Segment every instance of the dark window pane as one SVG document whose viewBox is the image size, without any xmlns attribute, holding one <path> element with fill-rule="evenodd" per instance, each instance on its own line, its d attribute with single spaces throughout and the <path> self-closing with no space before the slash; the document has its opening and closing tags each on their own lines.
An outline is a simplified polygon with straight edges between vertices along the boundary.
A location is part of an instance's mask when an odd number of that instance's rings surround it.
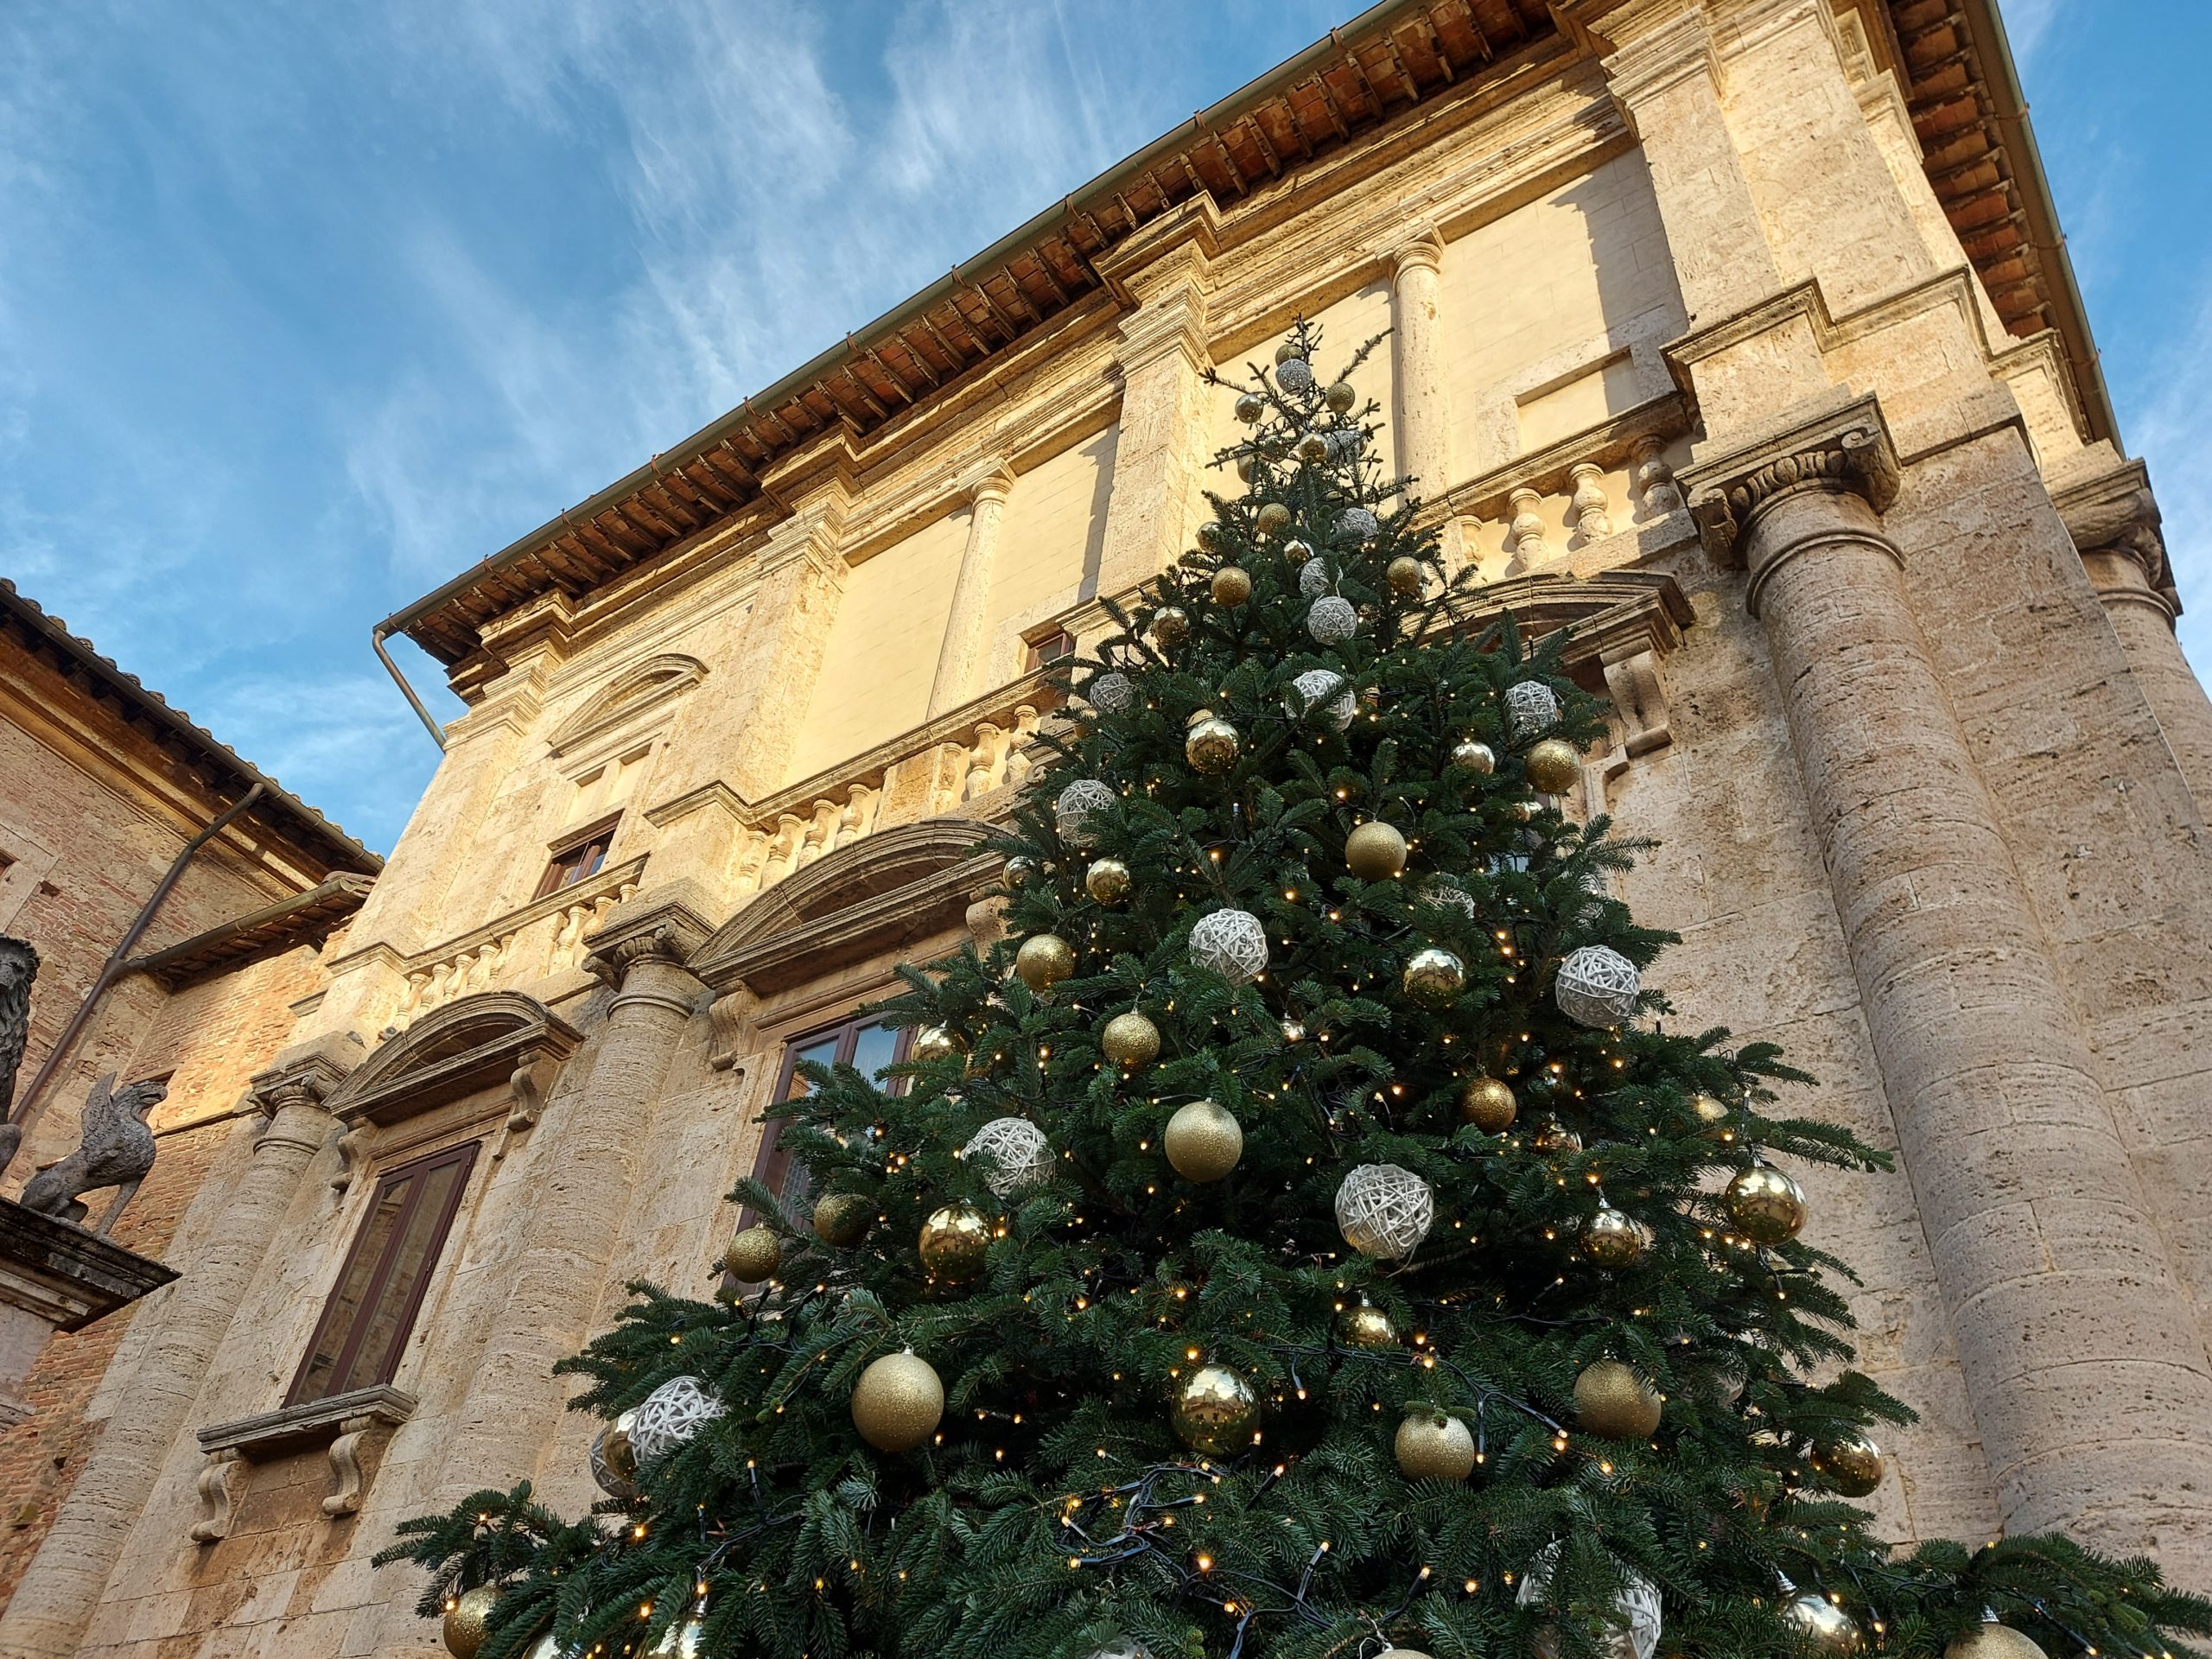
<svg viewBox="0 0 2212 1659">
<path fill-rule="evenodd" d="M 421 1192 L 392 1252 L 392 1267 L 366 1320 L 356 1354 L 331 1392 L 389 1381 L 394 1371 L 429 1268 L 442 1241 L 446 1216 L 467 1172 L 460 1164 L 448 1163 L 424 1173 Z"/>
<path fill-rule="evenodd" d="M 372 1284 L 384 1268 L 390 1242 L 414 1186 L 415 1174 L 410 1172 L 386 1178 L 379 1185 L 368 1216 L 317 1331 L 307 1364 L 295 1393 L 298 1399 L 313 1400 L 340 1390 L 332 1382 L 344 1349 L 355 1329 Z"/>
<path fill-rule="evenodd" d="M 894 1062 L 898 1033 L 880 1024 L 869 1023 L 860 1027 L 856 1033 L 853 1065 L 872 1081 L 880 1083 L 880 1071 Z"/>
<path fill-rule="evenodd" d="M 808 1043 L 793 1052 L 788 1083 L 780 1099 L 788 1100 L 800 1098 L 810 1091 L 810 1085 L 798 1071 L 798 1064 L 813 1063 L 827 1065 L 834 1062 L 842 1033 Z"/>
</svg>

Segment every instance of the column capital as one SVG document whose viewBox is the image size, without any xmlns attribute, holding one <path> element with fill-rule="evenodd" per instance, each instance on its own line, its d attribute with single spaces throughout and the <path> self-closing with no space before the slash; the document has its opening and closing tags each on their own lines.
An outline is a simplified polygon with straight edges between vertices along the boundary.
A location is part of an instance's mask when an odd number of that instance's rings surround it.
<svg viewBox="0 0 2212 1659">
<path fill-rule="evenodd" d="M 347 1032 L 334 1033 L 282 1052 L 271 1065 L 250 1078 L 249 1093 L 254 1109 L 264 1119 L 264 1138 L 272 1131 L 279 1114 L 298 1108 L 321 1113 L 326 1101 L 366 1056 L 359 1037 Z"/>
<path fill-rule="evenodd" d="M 2150 486 L 2145 463 L 2131 459 L 2096 469 L 2053 491 L 2053 500 L 2080 555 L 2087 561 L 2100 554 L 2126 559 L 2139 569 L 2148 588 L 2179 613 L 2178 595 L 2162 536 L 2162 518 Z"/>
<path fill-rule="evenodd" d="M 1008 463 L 1002 458 L 994 457 L 981 465 L 962 485 L 961 493 L 971 505 L 980 505 L 988 502 L 1002 506 L 1009 498 L 1016 480 L 1016 475 Z"/>
<path fill-rule="evenodd" d="M 682 969 L 714 931 L 703 916 L 704 898 L 694 882 L 683 879 L 644 891 L 616 907 L 589 937 L 586 968 L 618 990 L 626 989 L 632 970 L 645 964 L 659 963 Z"/>
<path fill-rule="evenodd" d="M 1767 505 L 1785 494 L 1805 490 L 1851 493 L 1862 498 L 1877 514 L 1888 509 L 1901 482 L 1896 451 L 1877 399 L 1870 395 L 1821 408 L 1789 427 L 1713 458 L 1700 458 L 1678 475 L 1708 557 L 1722 568 L 1741 568 L 1748 533 Z"/>
<path fill-rule="evenodd" d="M 1435 226 L 1424 221 L 1410 227 L 1404 239 L 1391 247 L 1388 252 L 1394 283 L 1402 280 L 1410 270 L 1439 273 L 1446 244 Z"/>
</svg>

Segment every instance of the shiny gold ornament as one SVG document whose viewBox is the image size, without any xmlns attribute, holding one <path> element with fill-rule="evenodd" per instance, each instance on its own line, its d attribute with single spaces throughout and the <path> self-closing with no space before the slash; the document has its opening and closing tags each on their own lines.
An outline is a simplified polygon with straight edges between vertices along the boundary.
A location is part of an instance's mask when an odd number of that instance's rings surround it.
<svg viewBox="0 0 2212 1659">
<path fill-rule="evenodd" d="M 766 1225 L 756 1224 L 737 1232 L 725 1250 L 721 1265 L 741 1283 L 757 1284 L 772 1277 L 781 1264 L 781 1243 L 777 1234 Z"/>
<path fill-rule="evenodd" d="M 1154 613 L 1150 624 L 1151 636 L 1157 645 L 1171 649 L 1183 641 L 1188 636 L 1189 624 L 1187 614 L 1179 607 L 1171 606 L 1163 607 Z"/>
<path fill-rule="evenodd" d="M 1807 1205 L 1802 1189 L 1787 1173 L 1764 1163 L 1740 1172 L 1727 1186 L 1723 1199 L 1732 1223 L 1745 1236 L 1760 1244 L 1775 1245 L 1796 1236 L 1807 1217 Z"/>
<path fill-rule="evenodd" d="M 1299 460 L 1308 464 L 1318 464 L 1325 461 L 1329 454 L 1329 446 L 1326 437 L 1319 432 L 1308 431 L 1299 439 L 1294 447 L 1294 453 Z"/>
<path fill-rule="evenodd" d="M 953 1031 L 941 1025 L 930 1025 L 917 1028 L 912 1039 L 909 1058 L 915 1062 L 931 1063 L 951 1058 L 964 1052 L 964 1046 Z"/>
<path fill-rule="evenodd" d="M 1490 1134 L 1499 1134 L 1512 1125 L 1517 1115 L 1517 1103 L 1511 1088 L 1502 1080 L 1484 1075 L 1466 1079 L 1462 1084 L 1459 1098 L 1459 1113 L 1463 1120 Z"/>
<path fill-rule="evenodd" d="M 638 1470 L 637 1459 L 628 1435 L 635 1414 L 634 1410 L 625 1410 L 595 1438 L 599 1460 L 613 1481 L 631 1486 L 630 1493 L 613 1492 L 617 1496 L 635 1496 L 634 1482 Z"/>
<path fill-rule="evenodd" d="M 1532 1148 L 1541 1155 L 1554 1156 L 1578 1154 L 1583 1150 L 1583 1142 L 1579 1134 L 1555 1119 L 1547 1119 L 1537 1127 L 1531 1141 Z"/>
<path fill-rule="evenodd" d="M 1206 550 L 1217 552 L 1225 549 L 1229 541 L 1227 528 L 1218 519 L 1207 521 L 1200 524 L 1196 533 L 1196 538 L 1200 547 Z"/>
<path fill-rule="evenodd" d="M 1037 934 L 1024 941 L 1018 950 L 1015 965 L 1017 974 L 1033 991 L 1044 992 L 1074 972 L 1075 951 L 1066 940 L 1053 933 Z"/>
<path fill-rule="evenodd" d="M 1587 1432 L 1608 1439 L 1639 1440 L 1649 1437 L 1659 1426 L 1663 1410 L 1662 1398 L 1648 1380 L 1622 1362 L 1608 1359 L 1594 1362 L 1580 1374 L 1573 1389 L 1579 1426 Z"/>
<path fill-rule="evenodd" d="M 1215 572 L 1211 582 L 1211 595 L 1216 604 L 1231 607 L 1243 606 L 1249 600 L 1252 589 L 1251 579 L 1248 572 L 1237 565 L 1224 565 Z"/>
<path fill-rule="evenodd" d="M 1264 402 L 1256 395 L 1247 391 L 1236 398 L 1234 406 L 1235 417 L 1243 424 L 1255 424 L 1262 419 L 1265 411 Z"/>
<path fill-rule="evenodd" d="M 449 1652 L 458 1659 L 473 1659 L 488 1637 L 488 1618 L 500 1594 L 494 1586 L 480 1586 L 464 1592 L 448 1604 L 442 1624 L 442 1637 Z"/>
<path fill-rule="evenodd" d="M 982 1271 L 994 1230 L 990 1217 L 972 1205 L 958 1202 L 931 1211 L 920 1230 L 918 1249 L 924 1268 L 934 1277 L 949 1284 L 961 1284 L 972 1279 Z"/>
<path fill-rule="evenodd" d="M 811 1219 L 817 1236 L 833 1247 L 849 1248 L 858 1243 L 868 1230 L 874 1219 L 872 1201 L 860 1194 L 832 1192 L 824 1193 L 816 1203 Z"/>
<path fill-rule="evenodd" d="M 1824 1597 L 1809 1592 L 1796 1596 L 1783 1605 L 1779 1614 L 1783 1624 L 1802 1639 L 1815 1659 L 1847 1659 L 1863 1650 L 1864 1635 L 1855 1621 Z"/>
<path fill-rule="evenodd" d="M 1299 345 L 1294 335 L 1278 345 L 1274 355 L 1274 362 L 1277 367 L 1294 358 L 1303 358 L 1306 354 L 1304 347 Z"/>
<path fill-rule="evenodd" d="M 1040 873 L 1036 861 L 1024 855 L 1015 855 L 1006 859 L 1002 871 L 1004 884 L 1009 889 L 1025 888 Z"/>
<path fill-rule="evenodd" d="M 1235 465 L 1240 480 L 1249 483 L 1256 468 L 1255 458 L 1249 454 L 1237 456 Z"/>
<path fill-rule="evenodd" d="M 1356 389 L 1347 381 L 1339 380 L 1330 385 L 1325 391 L 1325 400 L 1328 408 L 1340 415 L 1351 410 L 1357 401 Z"/>
<path fill-rule="evenodd" d="M 1119 859 L 1109 857 L 1096 860 L 1090 864 L 1085 874 L 1085 888 L 1090 896 L 1102 906 L 1117 906 L 1128 899 L 1134 888 L 1133 875 L 1126 863 Z"/>
<path fill-rule="evenodd" d="M 1392 559 L 1386 568 L 1385 577 L 1387 584 L 1393 592 L 1402 596 L 1417 596 L 1423 588 L 1423 573 L 1418 561 L 1409 556 L 1400 556 Z"/>
<path fill-rule="evenodd" d="M 1571 790 L 1581 777 L 1581 760 L 1578 750 L 1562 740 L 1549 737 L 1532 746 L 1524 758 L 1525 771 L 1530 786 L 1541 793 L 1557 795 Z"/>
<path fill-rule="evenodd" d="M 1489 745 L 1468 737 L 1452 745 L 1447 758 L 1450 765 L 1479 776 L 1491 775 L 1496 769 L 1496 756 Z"/>
<path fill-rule="evenodd" d="M 1346 864 L 1353 874 L 1365 880 L 1389 880 L 1402 874 L 1407 863 L 1408 849 L 1404 836 L 1395 826 L 1377 819 L 1357 825 L 1347 837 L 1344 852 Z"/>
<path fill-rule="evenodd" d="M 1363 1299 L 1338 1311 L 1334 1322 L 1336 1338 L 1344 1346 L 1364 1349 L 1391 1349 L 1400 1345 L 1399 1335 L 1387 1315 Z"/>
<path fill-rule="evenodd" d="M 1263 504 L 1259 509 L 1255 520 L 1256 531 L 1262 535 L 1278 534 L 1287 528 L 1292 521 L 1290 508 L 1280 502 L 1271 501 Z"/>
<path fill-rule="evenodd" d="M 1156 1025 L 1141 1013 L 1132 1011 L 1114 1016 L 1107 1022 L 1101 1037 L 1101 1049 L 1109 1060 L 1126 1070 L 1140 1067 L 1151 1062 L 1159 1053 L 1161 1036 Z"/>
<path fill-rule="evenodd" d="M 1185 1179 L 1198 1184 L 1211 1184 L 1226 1177 L 1240 1161 L 1243 1139 L 1240 1124 L 1232 1112 L 1209 1098 L 1182 1105 L 1169 1119 L 1162 1135 L 1163 1147 L 1171 1166 Z"/>
<path fill-rule="evenodd" d="M 2048 1659 L 2044 1649 L 2027 1635 L 1986 1617 L 1973 1631 L 1953 1641 L 1945 1649 L 1944 1659 Z"/>
<path fill-rule="evenodd" d="M 1280 1023 L 1280 1029 L 1286 1044 L 1294 1045 L 1306 1040 L 1307 1031 L 1302 1021 L 1291 1018 L 1285 1018 Z"/>
<path fill-rule="evenodd" d="M 929 1441 L 942 1419 L 945 1396 L 942 1381 L 930 1363 L 911 1351 L 880 1357 L 865 1368 L 855 1386 L 850 1407 L 853 1421 L 864 1440 L 881 1452 L 902 1454 Z"/>
<path fill-rule="evenodd" d="M 1402 973 L 1402 985 L 1407 995 L 1421 1006 L 1437 1011 L 1450 1006 L 1465 988 L 1466 976 L 1464 963 L 1453 952 L 1433 945 L 1413 953 Z"/>
<path fill-rule="evenodd" d="M 1193 770 L 1205 776 L 1219 776 L 1233 767 L 1240 749 L 1240 738 L 1236 728 L 1227 721 L 1211 715 L 1190 728 L 1185 738 L 1185 757 Z"/>
<path fill-rule="evenodd" d="M 1583 1255 L 1594 1264 L 1611 1270 L 1630 1266 L 1642 1258 L 1651 1242 L 1643 1224 L 1602 1202 L 1597 1211 L 1583 1227 L 1579 1242 Z"/>
<path fill-rule="evenodd" d="M 1471 1433 L 1460 1420 L 1433 1410 L 1415 1408 L 1403 1419 L 1395 1436 L 1394 1454 L 1402 1474 L 1409 1480 L 1465 1481 L 1475 1466 L 1477 1448 Z"/>
<path fill-rule="evenodd" d="M 1702 1139 L 1719 1141 L 1729 1139 L 1728 1128 L 1731 1112 L 1726 1103 L 1709 1094 L 1700 1092 L 1693 1096 L 1690 1108 L 1701 1126 L 1700 1133 Z"/>
<path fill-rule="evenodd" d="M 1878 1488 L 1885 1472 L 1885 1459 L 1877 1444 L 1864 1433 L 1853 1433 L 1829 1443 L 1814 1446 L 1808 1459 L 1813 1470 L 1830 1490 L 1843 1497 L 1856 1498 L 1868 1497 Z"/>
<path fill-rule="evenodd" d="M 1198 1367 L 1178 1387 L 1171 1412 L 1171 1427 L 1189 1448 L 1203 1454 L 1216 1455 L 1249 1446 L 1260 1415 L 1256 1398 L 1249 1382 L 1238 1373 L 1223 1365 L 1210 1363 Z"/>
<path fill-rule="evenodd" d="M 1310 544 L 1301 539 L 1294 538 L 1285 543 L 1281 550 L 1285 560 L 1294 568 L 1302 567 L 1313 556 L 1313 550 Z"/>
</svg>

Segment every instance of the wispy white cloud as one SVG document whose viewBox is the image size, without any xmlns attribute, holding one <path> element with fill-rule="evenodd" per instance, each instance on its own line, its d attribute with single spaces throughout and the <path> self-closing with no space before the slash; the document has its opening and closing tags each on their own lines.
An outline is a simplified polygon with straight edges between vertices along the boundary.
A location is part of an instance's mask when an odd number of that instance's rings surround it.
<svg viewBox="0 0 2212 1659">
<path fill-rule="evenodd" d="M 2201 679 L 2212 673 L 2212 479 L 2202 464 L 2204 432 L 2212 429 L 2212 385 L 2202 370 L 2212 359 L 2212 280 L 2207 280 L 2196 296 L 2196 309 L 2173 350 L 2160 356 L 2162 366 L 2134 390 L 2143 401 L 2131 424 L 2135 451 L 2148 461 L 2162 516 L 2162 531 L 2185 608 L 2177 632 Z"/>
</svg>

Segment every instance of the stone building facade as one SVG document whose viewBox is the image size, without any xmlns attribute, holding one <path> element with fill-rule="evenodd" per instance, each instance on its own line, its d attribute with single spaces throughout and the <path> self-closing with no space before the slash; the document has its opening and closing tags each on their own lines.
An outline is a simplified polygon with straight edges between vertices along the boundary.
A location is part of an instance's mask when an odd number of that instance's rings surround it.
<svg viewBox="0 0 2212 1659">
<path fill-rule="evenodd" d="M 1111 631 L 1101 600 L 1129 591 L 1188 546 L 1232 421 L 1206 371 L 1261 359 L 1295 315 L 1319 321 L 1331 358 L 1389 328 L 1360 373 L 1451 554 L 1529 626 L 1573 626 L 1575 671 L 1613 701 L 1613 741 L 1586 760 L 1582 804 L 1660 842 L 1624 896 L 1683 938 L 1662 978 L 1688 1019 L 1780 1042 L 1821 1081 L 1815 1109 L 1899 1153 L 1896 1177 L 1815 1176 L 1813 1236 L 1856 1264 L 1866 1367 L 1920 1412 L 1875 1503 L 1900 1540 L 2063 1526 L 2212 1586 L 2212 1179 L 2202 1031 L 2212 1011 L 2212 710 L 2173 639 L 2176 599 L 2144 470 L 2121 450 L 1990 0 L 1389 0 L 1058 205 L 840 346 L 385 623 L 439 658 L 466 702 L 435 779 L 289 1048 L 253 1080 L 266 1128 L 210 1174 L 196 1206 L 222 1221 L 165 1312 L 165 1340 L 207 1360 L 190 1384 L 127 1377 L 105 1437 L 0 1624 L 7 1656 L 431 1654 L 408 1574 L 369 1567 L 397 1519 L 523 1477 L 569 1510 L 589 1502 L 588 1432 L 548 1368 L 611 1321 L 632 1278 L 707 1291 L 736 1178 L 773 1163 L 759 1122 L 800 1052 L 882 1052 L 854 1014 L 893 974 L 993 925 L 974 837 L 1027 773 L 1055 655 Z M 407 1293 L 369 1328 L 374 1274 Z"/>
</svg>

